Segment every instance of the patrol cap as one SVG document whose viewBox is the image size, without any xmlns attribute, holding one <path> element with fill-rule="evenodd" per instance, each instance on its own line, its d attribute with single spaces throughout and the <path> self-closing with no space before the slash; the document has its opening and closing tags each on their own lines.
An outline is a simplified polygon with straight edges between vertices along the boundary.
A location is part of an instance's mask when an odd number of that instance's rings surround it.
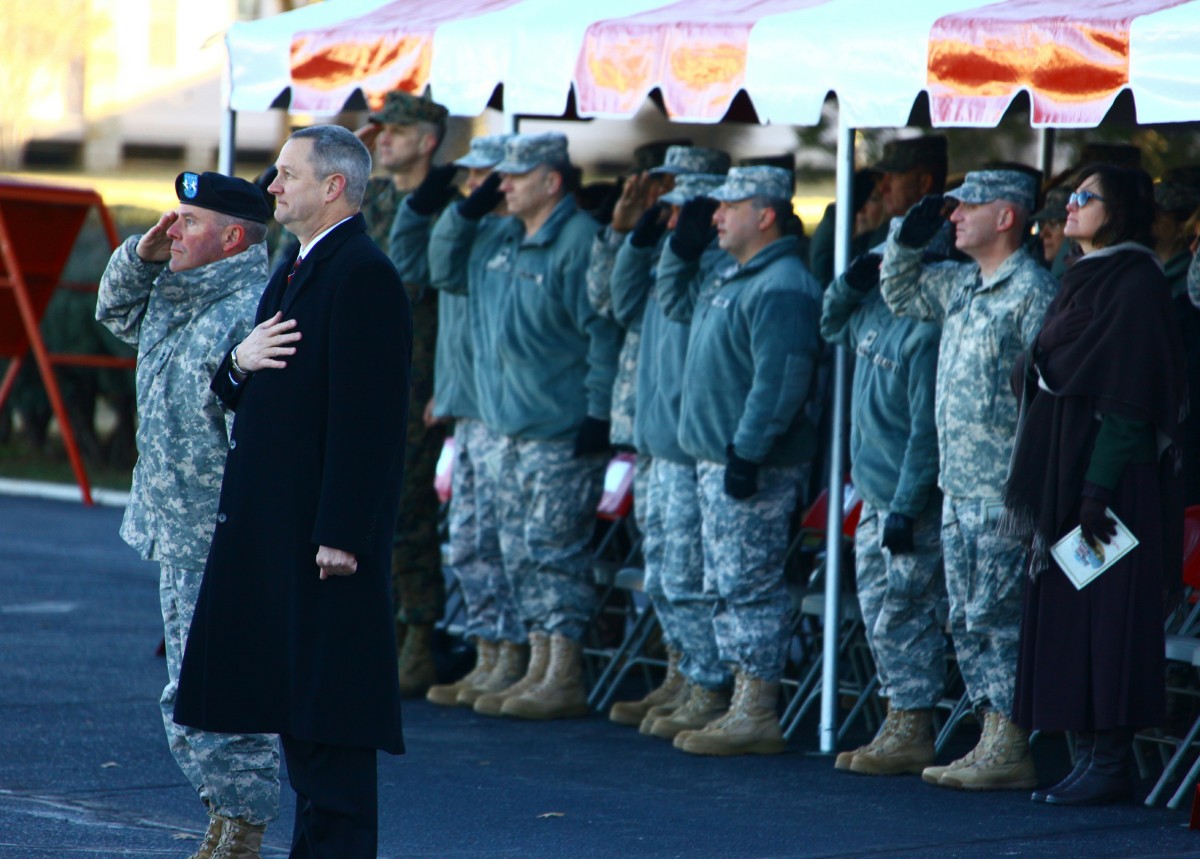
<svg viewBox="0 0 1200 859">
<path fill-rule="evenodd" d="M 1035 178 L 1027 172 L 1015 170 L 980 170 L 968 172 L 961 186 L 956 189 L 947 192 L 945 196 L 970 204 L 981 204 L 1001 199 L 1020 205 L 1027 211 L 1032 210 L 1036 201 L 1037 184 Z"/>
<path fill-rule="evenodd" d="M 639 146 L 633 151 L 633 172 L 639 172 L 650 171 L 664 164 L 668 150 L 675 146 L 691 146 L 691 139 L 685 138 L 676 138 L 674 139 L 653 141 Z"/>
<path fill-rule="evenodd" d="M 423 96 L 417 96 L 399 89 L 388 92 L 382 107 L 370 113 L 368 119 L 372 123 L 407 125 L 419 122 L 426 122 L 443 125 L 449 113 L 446 107 L 433 101 L 427 90 Z"/>
<path fill-rule="evenodd" d="M 1044 206 L 1031 217 L 1032 222 L 1059 221 L 1065 221 L 1067 216 L 1067 203 L 1071 193 L 1071 188 L 1065 185 L 1059 185 L 1046 192 Z"/>
<path fill-rule="evenodd" d="M 733 167 L 721 186 L 708 195 L 713 199 L 723 202 L 733 202 L 759 196 L 781 200 L 790 200 L 792 192 L 792 174 L 782 168 L 769 166 Z"/>
<path fill-rule="evenodd" d="M 556 169 L 565 167 L 569 165 L 567 138 L 560 132 L 545 132 L 536 134 L 523 134 L 513 135 L 505 144 L 504 159 L 493 168 L 498 172 L 512 174 L 524 174 L 544 164 Z"/>
<path fill-rule="evenodd" d="M 505 144 L 514 135 L 508 134 L 497 134 L 477 137 L 471 140 L 469 150 L 467 154 L 453 162 L 457 166 L 469 169 L 484 169 L 493 168 L 503 160 Z"/>
<path fill-rule="evenodd" d="M 881 158 L 874 166 L 877 171 L 888 173 L 901 173 L 922 167 L 934 167 L 944 169 L 948 163 L 947 148 L 947 137 L 940 135 L 927 135 L 919 137 L 898 139 L 887 142 Z"/>
<path fill-rule="evenodd" d="M 1187 165 L 1168 169 L 1154 188 L 1155 201 L 1159 209 L 1164 212 L 1189 215 L 1200 206 L 1200 165 Z"/>
<path fill-rule="evenodd" d="M 728 154 L 720 150 L 710 148 L 690 146 L 672 146 L 667 150 L 664 164 L 650 171 L 654 175 L 669 174 L 680 175 L 692 173 L 725 174 L 731 166 L 731 159 Z"/>
<path fill-rule="evenodd" d="M 185 171 L 177 176 L 175 183 L 176 196 L 180 202 L 246 220 L 264 223 L 271 217 L 271 208 L 262 191 L 254 184 L 242 179 L 208 171 L 199 174 Z"/>
<path fill-rule="evenodd" d="M 678 176 L 673 189 L 659 197 L 659 201 L 672 205 L 681 206 L 692 199 L 706 196 L 711 197 L 713 192 L 725 182 L 726 177 L 722 174 L 702 173 L 691 173 Z"/>
</svg>

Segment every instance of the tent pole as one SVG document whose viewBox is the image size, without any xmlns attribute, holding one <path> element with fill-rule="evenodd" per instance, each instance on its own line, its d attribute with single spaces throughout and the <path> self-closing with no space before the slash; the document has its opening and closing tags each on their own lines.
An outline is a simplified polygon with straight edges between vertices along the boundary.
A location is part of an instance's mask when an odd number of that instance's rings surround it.
<svg viewBox="0 0 1200 859">
<path fill-rule="evenodd" d="M 218 150 L 218 172 L 228 176 L 234 175 L 236 142 L 236 113 L 231 106 L 232 85 L 228 47 L 228 42 L 226 42 L 227 54 L 226 62 L 223 66 L 221 86 L 222 94 L 222 117 Z"/>
<path fill-rule="evenodd" d="M 848 361 L 845 347 L 838 346 L 835 355 L 833 408 L 830 435 L 828 505 L 826 543 L 826 580 L 823 643 L 821 717 L 819 731 L 820 752 L 828 754 L 835 750 L 837 738 L 838 666 L 838 642 L 840 630 L 840 616 L 844 468 L 843 459 Z M 854 130 L 845 123 L 843 112 L 839 108 L 836 166 L 836 220 L 834 265 L 835 275 L 842 273 L 848 264 L 853 218 Z"/>
<path fill-rule="evenodd" d="M 1042 172 L 1043 181 L 1049 181 L 1052 175 L 1054 163 L 1055 128 L 1043 127 L 1039 131 L 1038 143 L 1039 151 L 1039 168 Z"/>
</svg>

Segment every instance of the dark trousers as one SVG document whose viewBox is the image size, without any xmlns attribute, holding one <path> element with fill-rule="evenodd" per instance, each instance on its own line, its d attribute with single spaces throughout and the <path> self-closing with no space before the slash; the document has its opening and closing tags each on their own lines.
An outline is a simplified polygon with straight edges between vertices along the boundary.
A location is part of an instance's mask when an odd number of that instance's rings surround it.
<svg viewBox="0 0 1200 859">
<path fill-rule="evenodd" d="M 375 859 L 377 854 L 378 818 L 376 750 L 309 742 L 285 735 L 280 736 L 291 785 L 296 795 L 295 821 L 290 859 Z"/>
</svg>

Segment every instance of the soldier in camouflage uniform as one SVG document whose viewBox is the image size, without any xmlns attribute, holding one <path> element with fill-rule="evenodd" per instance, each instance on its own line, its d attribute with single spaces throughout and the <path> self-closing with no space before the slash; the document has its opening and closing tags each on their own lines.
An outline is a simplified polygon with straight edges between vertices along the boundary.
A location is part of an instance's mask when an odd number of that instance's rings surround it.
<svg viewBox="0 0 1200 859">
<path fill-rule="evenodd" d="M 428 288 L 428 278 L 405 277 L 405 261 L 391 251 L 390 234 L 402 202 L 431 174 L 433 157 L 446 131 L 447 108 L 427 99 L 398 90 L 388 93 L 382 108 L 369 115 L 370 124 L 356 133 L 373 152 L 374 160 L 388 175 L 371 179 L 361 209 L 368 231 L 376 244 L 398 264 L 412 305 L 414 325 L 405 477 L 397 517 L 393 563 L 393 592 L 397 605 L 397 639 L 402 642 L 398 657 L 401 692 L 407 696 L 423 695 L 437 679 L 430 642 L 434 625 L 443 614 L 445 597 L 438 532 L 439 504 L 434 486 L 434 476 L 445 433 L 440 423 L 427 424 L 425 418 L 433 393 L 439 314 L 437 292 Z M 441 210 L 454 195 L 436 193 L 449 188 L 455 171 L 437 167 L 440 186 L 433 190 L 430 216 Z"/>
<path fill-rule="evenodd" d="M 270 210 L 261 192 L 248 182 L 214 173 L 182 173 L 175 182 L 180 208 L 166 213 L 146 234 L 129 238 L 113 254 L 101 280 L 95 317 L 120 339 L 137 347 L 138 460 L 120 534 L 143 558 L 160 562 L 160 592 L 169 679 L 159 702 L 172 754 L 207 806 L 211 820 L 204 844 L 193 857 L 224 856 L 255 856 L 266 824 L 277 816 L 279 791 L 277 738 L 272 735 L 217 734 L 174 724 L 173 713 L 179 670 L 213 532 L 229 438 L 226 412 L 209 386 L 226 353 L 252 330 L 255 311 L 268 275 L 264 238 Z"/>
<path fill-rule="evenodd" d="M 716 270 L 695 300 L 682 387 L 678 438 L 681 449 L 696 460 L 702 530 L 705 593 L 716 595 L 714 630 L 722 661 L 733 669 L 736 684 L 728 712 L 695 730 L 683 730 L 674 737 L 674 746 L 688 753 L 718 755 L 779 753 L 784 745 L 775 707 L 789 636 L 790 601 L 784 583 L 783 565 L 789 525 L 799 486 L 816 447 L 816 432 L 804 413 L 820 349 L 818 330 L 820 289 L 799 258 L 795 236 L 782 234 L 790 212 L 791 175 L 780 167 L 735 167 L 711 197 L 721 203 L 713 217 L 720 246 L 736 263 Z M 681 221 L 663 257 L 680 248 Z M 703 237 L 683 244 L 704 246 Z"/>
<path fill-rule="evenodd" d="M 941 196 L 927 197 L 914 207 L 889 237 L 881 271 L 881 294 L 896 314 L 942 323 L 935 405 L 940 457 L 939 484 L 943 492 L 942 541 L 950 608 L 950 627 L 958 661 L 970 698 L 985 725 L 979 744 L 967 755 L 949 765 L 924 769 L 923 779 L 943 786 L 972 789 L 1020 789 L 1036 787 L 1036 775 L 1024 732 L 1011 721 L 1020 617 L 1024 543 L 997 528 L 1003 509 L 1001 497 L 1016 430 L 1018 406 L 1008 381 L 1018 355 L 1031 346 L 1058 285 L 1050 273 L 1023 249 L 1028 219 L 1034 205 L 1037 181 L 1029 174 L 1011 169 L 969 172 L 962 186 L 950 194 L 960 202 L 952 215 L 956 246 L 975 262 L 922 265 L 923 249 L 944 225 Z"/>
<path fill-rule="evenodd" d="M 588 549 L 609 446 L 609 409 L 620 341 L 618 327 L 595 312 L 586 296 L 586 269 L 597 222 L 578 210 L 566 182 L 573 175 L 563 134 L 516 135 L 506 143 L 504 161 L 495 168 L 502 182 L 487 181 L 435 225 L 434 240 L 470 268 L 468 283 L 479 408 L 488 427 L 504 437 L 498 456 L 492 459 L 503 559 L 530 642 L 530 663 L 522 678 L 500 692 L 480 696 L 473 705 L 478 713 L 537 719 L 562 718 L 588 712 L 581 673 L 580 641 L 596 600 Z M 503 193 L 510 216 L 489 222 L 483 217 L 499 203 L 496 193 Z"/>
<path fill-rule="evenodd" d="M 509 134 L 473 138 L 469 153 L 446 168 L 436 168 L 401 205 L 391 233 L 391 255 L 405 283 L 427 283 L 438 291 L 439 330 L 434 377 L 433 421 L 454 421 L 454 456 L 448 521 L 450 566 L 461 586 L 466 612 L 465 636 L 475 642 L 476 664 L 467 675 L 453 683 L 431 686 L 426 698 L 438 704 L 471 706 L 479 695 L 499 691 L 523 675 L 525 633 L 503 568 L 495 507 L 495 487 L 486 461 L 499 449 L 500 438 L 482 422 L 476 386 L 469 299 L 466 281 L 469 267 L 454 264 L 461 249 L 448 249 L 430 240 L 437 205 L 425 205 L 424 197 L 436 204 L 446 192 L 441 174 L 467 170 L 465 189 L 469 194 L 482 185 L 502 158 Z M 490 223 L 506 214 L 502 200 L 496 210 L 484 216 Z"/>
<path fill-rule="evenodd" d="M 702 598 L 703 569 L 694 461 L 680 450 L 677 439 L 679 397 L 688 332 L 688 325 L 667 320 L 654 296 L 655 276 L 668 232 L 676 226 L 680 206 L 700 193 L 710 192 L 724 182 L 724 175 L 679 171 L 674 189 L 659 198 L 662 212 L 649 208 L 619 248 L 611 281 L 611 305 L 616 322 L 627 328 L 626 347 L 631 334 L 638 331 L 637 406 L 632 415 L 640 481 L 635 484 L 635 509 L 643 538 L 644 590 L 654 606 L 668 654 L 668 670 L 662 684 L 640 700 L 614 703 L 609 718 L 621 724 L 640 725 L 655 707 L 657 716 L 682 703 L 690 693 L 688 684 L 703 680 L 716 689 L 727 688 L 732 678 L 715 657 L 716 649 L 712 631 L 712 606 Z M 672 167 L 725 169 L 729 159 L 722 152 L 675 146 L 667 155 Z M 676 599 L 668 598 L 668 582 L 674 587 Z M 645 732 L 651 733 L 652 723 L 645 724 Z"/>
<path fill-rule="evenodd" d="M 870 744 L 838 755 L 836 769 L 879 775 L 920 772 L 935 759 L 931 710 L 944 693 L 946 597 L 940 542 L 941 493 L 937 490 L 938 459 L 934 401 L 940 329 L 936 324 L 894 316 L 886 306 L 878 289 L 880 255 L 871 253 L 858 257 L 826 290 L 820 330 L 826 341 L 855 351 L 850 440 L 851 476 L 864 505 L 855 536 L 856 586 L 867 639 L 889 707 L 886 720 Z"/>
</svg>

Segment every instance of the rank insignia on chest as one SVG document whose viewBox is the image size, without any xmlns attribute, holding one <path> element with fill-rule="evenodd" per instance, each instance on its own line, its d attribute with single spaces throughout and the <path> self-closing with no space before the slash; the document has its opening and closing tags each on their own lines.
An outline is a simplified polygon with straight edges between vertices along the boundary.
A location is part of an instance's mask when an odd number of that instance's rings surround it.
<svg viewBox="0 0 1200 859">
<path fill-rule="evenodd" d="M 729 297 L 720 295 L 712 297 L 711 304 L 712 306 L 719 309 L 725 309 L 731 306 L 733 302 Z"/>
</svg>

